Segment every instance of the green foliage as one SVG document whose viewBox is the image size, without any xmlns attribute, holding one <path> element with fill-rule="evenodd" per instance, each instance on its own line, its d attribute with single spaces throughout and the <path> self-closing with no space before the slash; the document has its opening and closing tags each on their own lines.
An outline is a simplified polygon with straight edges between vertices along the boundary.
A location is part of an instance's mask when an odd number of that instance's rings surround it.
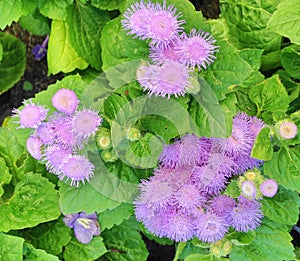
<svg viewBox="0 0 300 261">
<path fill-rule="evenodd" d="M 3 57 L 0 61 L 0 94 L 10 89 L 14 84 L 20 80 L 24 73 L 25 69 L 26 62 L 25 45 L 17 38 L 11 35 L 6 33 L 0 32 L 0 43 L 2 47 L 0 53 L 0 57 Z M 0 4 L 0 11 L 1 9 L 1 2 Z"/>
<path fill-rule="evenodd" d="M 50 20 L 44 16 L 36 10 L 34 13 L 31 13 L 25 16 L 23 16 L 19 19 L 18 24 L 19 22 L 21 26 L 30 32 L 36 35 L 40 35 L 49 34 L 50 32 Z"/>
<path fill-rule="evenodd" d="M 19 261 L 23 260 L 22 256 L 24 239 L 22 238 L 9 235 L 2 233 L 0 233 L 0 255 L 2 260 L 11 261 Z"/>
<path fill-rule="evenodd" d="M 71 5 L 73 2 L 73 0 L 38 0 L 38 5 L 40 13 L 49 18 L 53 20 L 58 20 L 63 21 L 66 19 L 67 15 L 67 7 Z"/>
<path fill-rule="evenodd" d="M 49 254 L 43 250 L 39 249 L 35 249 L 34 247 L 29 244 L 25 243 L 24 245 L 23 252 L 23 260 L 26 261 L 59 261 L 58 257 L 57 257 L 53 255 Z"/>
<path fill-rule="evenodd" d="M 267 161 L 272 159 L 273 153 L 273 148 L 270 137 L 270 128 L 266 127 L 261 130 L 256 139 L 251 153 L 251 157 L 262 160 Z"/>
<path fill-rule="evenodd" d="M 300 5 L 299 1 L 295 0 L 282 0 L 277 7 L 275 12 L 273 13 L 268 22 L 268 28 L 273 31 L 283 36 L 290 38 L 291 42 L 295 43 L 299 45 L 300 43 Z"/>
<path fill-rule="evenodd" d="M 294 48 L 290 47 L 289 47 L 282 49 L 281 58 L 281 62 L 282 66 L 291 77 L 299 80 L 300 78 L 300 52 L 299 54 L 300 49 L 299 48 L 298 53 Z M 300 15 L 299 17 L 299 22 L 300 20 Z"/>
<path fill-rule="evenodd" d="M 124 3 L 124 1 L 120 0 L 91 0 L 91 4 L 96 7 L 102 10 L 106 10 L 110 11 L 120 9 L 120 8 Z"/>
</svg>

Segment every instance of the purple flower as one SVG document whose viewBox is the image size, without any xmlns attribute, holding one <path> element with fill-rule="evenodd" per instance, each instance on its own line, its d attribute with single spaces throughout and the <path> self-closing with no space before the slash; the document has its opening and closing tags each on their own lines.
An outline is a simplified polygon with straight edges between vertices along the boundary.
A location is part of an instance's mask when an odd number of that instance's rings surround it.
<svg viewBox="0 0 300 261">
<path fill-rule="evenodd" d="M 174 95 L 176 97 L 185 95 L 185 88 L 189 83 L 189 71 L 187 67 L 182 64 L 175 62 L 171 60 L 165 60 L 160 66 L 156 65 L 149 65 L 147 70 L 145 67 L 139 68 L 141 70 L 138 74 L 138 80 L 142 87 L 145 92 L 147 89 L 150 95 L 162 96 L 162 97 Z"/>
<path fill-rule="evenodd" d="M 24 102 L 23 101 L 24 107 L 22 110 L 15 109 L 14 108 L 13 113 L 15 113 L 14 117 L 19 116 L 20 127 L 23 128 L 37 128 L 41 123 L 43 121 L 47 118 L 48 109 L 46 109 L 42 106 L 35 105 L 30 99 L 28 103 Z"/>
<path fill-rule="evenodd" d="M 39 137 L 43 144 L 50 144 L 54 142 L 54 135 L 52 127 L 52 124 L 49 122 L 42 122 L 37 129 L 37 136 Z"/>
<path fill-rule="evenodd" d="M 140 3 L 136 2 L 135 3 L 131 5 L 131 7 L 126 10 L 124 14 L 123 13 L 124 19 L 120 21 L 122 25 L 124 29 L 124 30 L 128 31 L 128 34 L 135 35 L 134 37 L 138 37 L 141 39 L 145 39 L 147 38 L 148 30 L 146 27 L 146 25 L 149 21 L 154 11 L 154 6 L 155 5 L 150 2 L 146 5 L 142 0 Z"/>
<path fill-rule="evenodd" d="M 181 41 L 180 38 L 177 38 L 170 44 L 166 47 L 160 48 L 155 46 L 151 46 L 150 49 L 149 59 L 150 57 L 154 63 L 158 64 L 162 62 L 164 60 L 168 60 L 177 61 L 177 63 L 179 59 L 178 50 L 178 46 L 179 46 Z"/>
<path fill-rule="evenodd" d="M 267 197 L 274 197 L 277 192 L 278 188 L 278 185 L 276 181 L 272 179 L 266 179 L 260 186 L 260 190 L 263 195 Z"/>
<path fill-rule="evenodd" d="M 231 211 L 229 219 L 230 221 L 230 225 L 238 231 L 243 232 L 248 232 L 249 230 L 253 230 L 257 228 L 260 224 L 263 217 L 263 215 L 261 209 L 260 210 L 261 205 L 262 204 L 255 200 L 248 199 L 242 196 L 239 196 L 237 206 L 233 208 L 232 213 Z"/>
<path fill-rule="evenodd" d="M 201 241 L 210 243 L 211 242 L 215 242 L 223 238 L 228 231 L 228 226 L 223 218 L 219 216 L 212 212 L 207 211 L 209 212 L 199 214 L 196 221 L 196 225 L 195 234 Z"/>
<path fill-rule="evenodd" d="M 297 125 L 293 122 L 289 121 L 285 121 L 281 123 L 279 127 L 279 132 L 280 136 L 286 139 L 292 139 L 297 135 L 298 131 Z"/>
<path fill-rule="evenodd" d="M 176 142 L 174 144 L 164 145 L 163 149 L 160 155 L 159 156 L 159 161 L 160 161 L 162 166 L 168 168 L 172 168 L 172 169 L 177 167 L 179 163 L 180 155 L 180 150 L 181 148 L 180 143 Z"/>
<path fill-rule="evenodd" d="M 85 180 L 89 181 L 89 177 L 90 178 L 94 176 L 94 165 L 85 157 L 81 155 L 68 155 L 66 159 L 63 162 L 60 168 L 61 172 L 62 173 L 58 176 L 62 179 L 64 178 L 71 179 L 71 186 L 78 186 L 81 180 L 81 182 L 85 183 Z"/>
<path fill-rule="evenodd" d="M 248 180 L 244 181 L 241 185 L 241 189 L 242 195 L 243 195 L 248 198 L 253 199 L 255 198 L 256 194 L 256 189 L 255 184 L 251 181 Z"/>
<path fill-rule="evenodd" d="M 183 20 L 178 20 L 181 16 L 181 14 L 176 14 L 176 9 L 174 5 L 166 6 L 166 2 L 164 1 L 163 5 L 158 4 L 158 3 L 154 5 L 154 9 L 152 14 L 150 18 L 146 24 L 147 31 L 147 38 L 152 39 L 151 44 L 160 48 L 164 48 L 175 42 L 180 32 L 183 32 L 183 28 L 182 25 L 186 22 Z"/>
<path fill-rule="evenodd" d="M 53 107 L 55 107 L 58 111 L 69 115 L 74 113 L 77 108 L 79 101 L 74 91 L 67 89 L 59 89 L 54 95 L 51 100 L 52 102 Z"/>
<path fill-rule="evenodd" d="M 219 216 L 224 218 L 226 221 L 227 224 L 231 212 L 236 205 L 236 201 L 232 198 L 226 195 L 217 195 L 219 196 L 215 196 L 210 202 L 209 208 L 215 213 Z"/>
<path fill-rule="evenodd" d="M 32 53 L 35 57 L 36 62 L 37 61 L 40 61 L 47 53 L 47 44 L 49 39 L 49 35 L 47 35 L 45 39 L 42 44 L 42 45 L 39 44 L 35 45 L 33 49 L 32 48 Z"/>
<path fill-rule="evenodd" d="M 98 113 L 94 111 L 84 109 L 86 110 L 78 111 L 76 112 L 72 120 L 72 130 L 75 135 L 80 137 L 81 138 L 87 138 L 92 135 L 95 135 L 96 131 L 101 124 L 102 120 L 102 118 L 98 116 Z"/>
<path fill-rule="evenodd" d="M 206 67 L 214 61 L 215 57 L 214 53 L 218 51 L 218 47 L 214 45 L 215 41 L 212 36 L 208 33 L 203 31 L 196 31 L 196 29 L 192 29 L 189 35 L 187 35 L 184 33 L 181 35 L 182 39 L 182 43 L 179 47 L 178 53 L 180 62 L 194 69 L 196 66 L 200 71 L 202 68 L 206 69 Z"/>
<path fill-rule="evenodd" d="M 78 212 L 80 213 L 70 214 L 66 214 L 63 220 L 66 225 L 74 230 L 75 237 L 76 237 L 78 241 L 84 244 L 87 244 L 92 240 L 93 236 L 97 236 L 100 235 L 100 227 L 97 219 L 97 215 L 96 213 L 90 214 L 88 214 L 84 212 Z"/>
<path fill-rule="evenodd" d="M 252 134 L 253 138 L 253 140 L 255 140 L 258 134 L 261 130 L 263 128 L 266 126 L 264 122 L 260 119 L 254 116 L 250 117 L 246 114 L 245 113 L 238 113 L 236 117 L 242 117 L 243 114 L 244 114 L 245 119 L 247 117 L 249 120 L 250 130 Z"/>
<path fill-rule="evenodd" d="M 37 137 L 33 136 L 31 136 L 27 139 L 26 144 L 26 146 L 28 151 L 32 157 L 38 160 L 40 160 L 42 157 L 42 151 L 41 153 L 42 148 L 42 144 L 41 140 Z"/>
</svg>

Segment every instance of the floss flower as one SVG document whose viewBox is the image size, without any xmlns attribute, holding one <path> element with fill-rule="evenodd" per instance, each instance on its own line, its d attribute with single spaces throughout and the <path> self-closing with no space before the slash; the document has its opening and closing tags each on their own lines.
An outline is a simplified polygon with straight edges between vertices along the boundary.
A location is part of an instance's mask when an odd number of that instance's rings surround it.
<svg viewBox="0 0 300 261">
<path fill-rule="evenodd" d="M 293 122 L 289 121 L 285 121 L 281 123 L 279 127 L 279 132 L 280 136 L 286 139 L 292 139 L 297 135 L 298 131 L 297 125 Z"/>
<path fill-rule="evenodd" d="M 57 91 L 52 98 L 52 105 L 60 112 L 67 114 L 73 114 L 77 108 L 79 101 L 76 95 L 72 90 L 66 89 L 61 89 Z"/>
<path fill-rule="evenodd" d="M 100 227 L 97 219 L 97 215 L 96 213 L 90 214 L 88 214 L 84 212 L 78 212 L 80 213 L 70 214 L 66 214 L 63 220 L 66 225 L 74 230 L 75 237 L 76 237 L 78 241 L 84 244 L 87 244 L 92 240 L 93 236 L 97 236 L 100 235 Z"/>
<path fill-rule="evenodd" d="M 267 197 L 274 197 L 276 194 L 278 189 L 278 185 L 276 181 L 272 179 L 266 179 L 260 186 L 260 190 L 263 195 Z"/>
</svg>

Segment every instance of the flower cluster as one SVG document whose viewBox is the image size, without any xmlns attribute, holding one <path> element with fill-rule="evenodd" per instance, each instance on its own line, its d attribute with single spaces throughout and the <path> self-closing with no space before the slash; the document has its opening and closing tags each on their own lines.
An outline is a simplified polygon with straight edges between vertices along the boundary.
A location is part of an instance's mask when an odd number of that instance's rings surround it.
<svg viewBox="0 0 300 261">
<path fill-rule="evenodd" d="M 195 236 L 205 242 L 214 242 L 222 239 L 231 227 L 237 231 L 246 232 L 254 229 L 260 225 L 263 215 L 261 209 L 261 203 L 254 198 L 245 197 L 242 193 L 235 199 L 223 193 L 229 182 L 231 177 L 239 175 L 250 169 L 260 166 L 263 162 L 250 157 L 251 151 L 256 137 L 260 130 L 264 127 L 264 123 L 256 117 L 251 117 L 244 113 L 239 113 L 233 118 L 232 135 L 227 138 L 207 138 L 189 134 L 169 145 L 165 146 L 159 158 L 160 164 L 154 171 L 154 175 L 148 180 L 143 180 L 139 187 L 140 193 L 135 202 L 135 213 L 137 220 L 143 222 L 147 229 L 160 237 L 167 237 L 176 241 L 187 241 Z M 262 191 L 267 191 L 270 184 L 262 184 Z M 250 190 L 250 194 L 255 192 Z"/>
<path fill-rule="evenodd" d="M 79 186 L 80 181 L 84 182 L 94 175 L 93 171 L 94 165 L 84 155 L 80 155 L 79 151 L 88 141 L 91 136 L 94 136 L 99 126 L 101 125 L 102 119 L 97 112 L 86 109 L 78 110 L 78 105 L 79 101 L 76 95 L 72 90 L 66 89 L 61 89 L 56 92 L 52 98 L 52 104 L 56 111 L 50 115 L 48 115 L 49 110 L 42 106 L 34 104 L 31 100 L 23 103 L 24 107 L 20 110 L 14 109 L 15 117 L 19 117 L 20 128 L 31 128 L 33 132 L 26 142 L 27 149 L 31 156 L 45 163 L 48 171 L 55 174 L 61 179 L 71 179 L 71 185 Z"/>
<path fill-rule="evenodd" d="M 142 65 L 137 72 L 137 78 L 143 89 L 151 95 L 168 96 L 173 95 L 176 97 L 182 95 L 182 97 L 192 84 L 190 72 L 196 68 L 200 69 L 205 68 L 214 61 L 215 57 L 214 53 L 218 51 L 218 47 L 214 45 L 215 41 L 209 33 L 200 30 L 192 29 L 189 35 L 182 31 L 185 20 L 181 19 L 181 13 L 177 13 L 177 10 L 174 5 L 167 6 L 165 0 L 163 4 L 149 2 L 145 3 L 142 1 L 132 5 L 124 14 L 124 18 L 121 22 L 123 27 L 129 34 L 142 40 L 146 39 L 150 40 L 150 53 L 149 58 L 152 60 L 153 64 Z"/>
</svg>

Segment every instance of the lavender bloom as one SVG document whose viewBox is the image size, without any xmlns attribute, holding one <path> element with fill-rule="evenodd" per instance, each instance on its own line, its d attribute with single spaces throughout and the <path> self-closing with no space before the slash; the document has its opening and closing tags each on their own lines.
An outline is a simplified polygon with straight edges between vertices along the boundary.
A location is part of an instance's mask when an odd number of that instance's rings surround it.
<svg viewBox="0 0 300 261">
<path fill-rule="evenodd" d="M 32 157 L 38 160 L 40 160 L 42 158 L 42 154 L 41 150 L 42 148 L 42 144 L 41 140 L 37 137 L 33 136 L 30 136 L 27 140 L 26 142 L 26 146 L 28 151 Z"/>
<path fill-rule="evenodd" d="M 196 31 L 196 29 L 192 29 L 189 35 L 187 35 L 184 33 L 181 35 L 182 43 L 179 47 L 178 53 L 179 57 L 179 62 L 180 62 L 194 69 L 196 66 L 200 71 L 202 68 L 206 69 L 206 67 L 214 61 L 216 57 L 215 57 L 214 53 L 218 51 L 218 47 L 213 44 L 217 41 L 208 33 L 203 31 Z"/>
<path fill-rule="evenodd" d="M 238 231 L 243 232 L 248 232 L 249 230 L 253 230 L 257 228 L 260 224 L 263 217 L 263 215 L 261 209 L 260 210 L 261 205 L 262 204 L 257 201 L 248 199 L 242 196 L 239 196 L 237 206 L 233 208 L 229 218 L 230 220 L 230 225 Z"/>
<path fill-rule="evenodd" d="M 178 62 L 179 58 L 178 51 L 178 46 L 179 46 L 181 42 L 180 38 L 177 38 L 168 46 L 164 48 L 161 48 L 153 46 L 150 47 L 150 52 L 149 56 L 155 64 L 158 64 L 165 60 L 170 60 Z"/>
<path fill-rule="evenodd" d="M 248 198 L 253 199 L 255 198 L 256 194 L 256 189 L 255 184 L 251 181 L 245 180 L 247 181 L 244 181 L 241 185 L 241 189 L 242 195 L 243 195 Z"/>
<path fill-rule="evenodd" d="M 200 214 L 197 219 L 195 223 L 196 223 L 196 229 L 195 234 L 201 241 L 210 243 L 211 242 L 215 242 L 223 238 L 228 231 L 228 226 L 223 218 L 219 216 L 212 212 L 208 212 Z"/>
<path fill-rule="evenodd" d="M 39 137 L 43 144 L 50 144 L 54 142 L 54 135 L 51 123 L 49 122 L 43 122 L 38 126 L 37 131 L 37 136 Z"/>
<path fill-rule="evenodd" d="M 71 179 L 71 186 L 78 186 L 81 180 L 81 182 L 85 183 L 85 180 L 89 181 L 89 177 L 90 178 L 94 176 L 94 165 L 85 157 L 81 155 L 68 155 L 66 159 L 63 162 L 60 168 L 61 172 L 58 176 L 62 179 L 66 177 L 68 179 L 66 180 Z"/>
<path fill-rule="evenodd" d="M 70 115 L 74 113 L 77 108 L 79 101 L 74 91 L 67 89 L 59 89 L 54 95 L 51 100 L 52 102 L 53 107 L 54 107 L 60 112 Z"/>
<path fill-rule="evenodd" d="M 47 53 L 47 46 L 49 38 L 49 35 L 47 35 L 45 39 L 42 44 L 42 45 L 39 44 L 35 45 L 33 49 L 32 48 L 32 53 L 35 57 L 36 62 L 37 61 L 40 61 Z"/>
<path fill-rule="evenodd" d="M 263 195 L 267 197 L 274 197 L 276 194 L 278 189 L 278 185 L 276 181 L 272 179 L 266 179 L 260 186 L 260 190 Z"/>
<path fill-rule="evenodd" d="M 213 212 L 217 214 L 219 216 L 224 218 L 227 224 L 229 223 L 229 220 L 230 214 L 233 209 L 236 205 L 236 201 L 232 198 L 226 195 L 217 195 L 219 196 L 215 196 L 210 202 L 209 209 Z"/>
<path fill-rule="evenodd" d="M 289 121 L 285 121 L 281 123 L 279 127 L 279 132 L 280 136 L 286 139 L 292 139 L 297 135 L 298 131 L 297 125 L 293 122 Z"/>
<path fill-rule="evenodd" d="M 29 100 L 29 103 L 23 102 L 24 106 L 25 107 L 21 110 L 15 109 L 14 108 L 13 113 L 15 113 L 14 117 L 19 116 L 20 127 L 23 128 L 37 128 L 41 123 L 43 121 L 47 118 L 48 109 L 46 109 L 42 106 L 40 106 L 33 104 L 31 100 Z"/>
<path fill-rule="evenodd" d="M 92 240 L 93 236 L 97 236 L 100 235 L 100 227 L 97 219 L 97 215 L 96 213 L 90 214 L 88 214 L 84 212 L 78 212 L 80 213 L 70 214 L 66 214 L 63 220 L 66 225 L 74 230 L 75 237 L 76 237 L 78 241 L 84 244 L 87 244 Z"/>
<path fill-rule="evenodd" d="M 181 146 L 180 147 L 180 143 L 176 142 L 174 144 L 164 145 L 164 147 L 159 157 L 159 162 L 160 160 L 161 164 L 163 167 L 172 168 L 172 169 L 177 167 L 179 163 Z"/>
</svg>

